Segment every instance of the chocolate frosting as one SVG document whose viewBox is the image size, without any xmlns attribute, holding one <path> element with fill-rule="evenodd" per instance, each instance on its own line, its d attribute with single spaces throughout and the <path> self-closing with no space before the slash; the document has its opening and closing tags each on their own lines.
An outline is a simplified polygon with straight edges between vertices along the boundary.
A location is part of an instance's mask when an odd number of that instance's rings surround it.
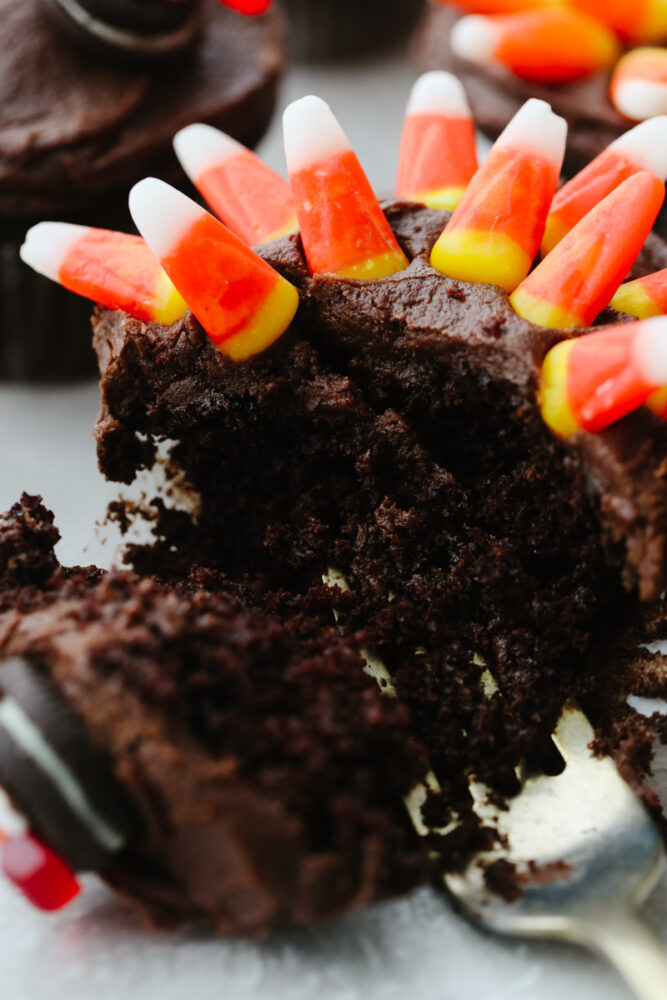
<svg viewBox="0 0 667 1000">
<path fill-rule="evenodd" d="M 134 181 L 156 170 L 164 177 L 167 153 L 174 178 L 180 176 L 170 143 L 175 131 L 197 119 L 219 126 L 252 147 L 263 132 L 271 113 L 282 65 L 283 20 L 277 10 L 262 18 L 241 18 L 214 0 L 202 0 L 205 23 L 200 43 L 174 65 L 130 68 L 121 63 L 111 65 L 67 43 L 44 16 L 38 0 L 0 0 L 3 57 L 0 61 L 0 85 L 4 97 L 0 117 L 0 213 L 8 219 L 67 212 L 92 204 L 110 191 L 125 191 Z M 85 221 L 94 223 L 89 211 Z"/>
<path fill-rule="evenodd" d="M 471 485 L 483 460 L 485 445 L 504 438 L 505 454 L 520 460 L 535 446 L 562 464 L 576 458 L 584 474 L 590 494 L 598 504 L 611 547 L 623 549 L 624 576 L 629 587 L 637 584 L 644 600 L 656 597 L 664 585 L 667 520 L 667 424 L 643 408 L 599 434 L 580 433 L 567 443 L 556 440 L 543 423 L 537 404 L 537 390 L 541 363 L 547 350 L 565 336 L 585 334 L 586 330 L 559 332 L 535 326 L 516 315 L 505 292 L 493 285 L 461 283 L 440 274 L 428 265 L 428 254 L 451 214 L 401 202 L 384 205 L 387 216 L 411 263 L 406 270 L 375 282 L 353 282 L 325 276 L 309 278 L 296 236 L 265 251 L 269 260 L 300 286 L 315 340 L 326 348 L 344 352 L 346 369 L 377 405 L 392 405 L 412 423 L 449 468 Z M 633 277 L 667 267 L 667 244 L 652 233 L 631 271 Z M 470 407 L 470 439 L 459 425 L 455 432 L 462 438 L 459 456 L 452 440 L 451 407 L 458 393 L 460 408 Z M 483 383 L 490 381 L 501 398 L 485 412 Z M 608 309 L 599 322 L 622 321 L 620 314 Z M 469 377 L 477 380 L 476 396 L 471 399 Z M 439 434 L 448 443 L 443 453 L 435 442 Z M 459 373 L 459 388 L 450 373 Z M 501 432 L 498 422 L 508 422 Z"/>
</svg>

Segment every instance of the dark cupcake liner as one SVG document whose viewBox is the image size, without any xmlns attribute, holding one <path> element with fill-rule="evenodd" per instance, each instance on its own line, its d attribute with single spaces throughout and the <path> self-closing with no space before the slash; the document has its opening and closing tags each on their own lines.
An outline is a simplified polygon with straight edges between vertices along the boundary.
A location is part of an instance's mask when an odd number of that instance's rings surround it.
<svg viewBox="0 0 667 1000">
<path fill-rule="evenodd" d="M 307 60 L 338 58 L 376 51 L 408 38 L 424 10 L 426 0 L 341 0 L 280 0 L 290 19 L 292 52 L 299 58 Z"/>
<path fill-rule="evenodd" d="M 0 379 L 54 381 L 93 375 L 96 371 L 96 359 L 93 351 L 90 320 L 93 304 L 66 291 L 55 283 L 35 273 L 20 260 L 18 253 L 20 240 L 0 242 Z"/>
</svg>

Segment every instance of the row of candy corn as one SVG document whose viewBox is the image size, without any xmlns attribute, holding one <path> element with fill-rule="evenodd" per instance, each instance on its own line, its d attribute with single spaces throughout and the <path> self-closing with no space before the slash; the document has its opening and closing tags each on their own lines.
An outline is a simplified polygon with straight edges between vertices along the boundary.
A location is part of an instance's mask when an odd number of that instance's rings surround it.
<svg viewBox="0 0 667 1000">
<path fill-rule="evenodd" d="M 472 180 L 433 252 L 433 263 L 451 276 L 474 281 L 493 281 L 513 291 L 512 301 L 519 313 L 544 325 L 562 326 L 588 324 L 610 299 L 642 245 L 665 193 L 660 180 L 640 167 L 648 165 L 637 152 L 637 135 L 630 144 L 633 173 L 618 187 L 627 157 L 618 152 L 601 164 L 611 194 L 583 218 L 535 270 L 526 276 L 541 239 L 545 218 L 553 198 L 564 147 L 565 127 L 544 102 L 530 101 L 517 115 Z M 244 358 L 266 347 L 288 326 L 299 301 L 295 290 L 226 228 L 180 193 L 150 178 L 134 188 L 130 201 L 135 220 L 154 253 L 189 302 L 216 344 L 234 358 Z M 361 278 L 377 278 L 400 270 L 408 264 L 338 123 L 322 101 L 307 97 L 286 112 L 286 147 L 302 238 L 311 270 Z M 23 255 L 35 267 L 99 300 L 114 280 L 130 285 L 121 260 L 111 265 L 108 276 L 93 280 L 104 262 L 93 251 L 105 241 L 92 232 L 51 227 L 30 232 Z M 176 146 L 193 179 L 207 177 L 224 215 L 240 203 L 232 192 L 242 181 L 243 171 L 229 170 L 229 160 L 253 156 L 200 129 L 180 136 Z M 116 237 L 131 244 L 144 258 L 146 296 L 156 308 L 155 288 L 167 279 L 138 238 Z M 409 109 L 408 120 L 427 108 L 426 119 L 450 114 L 435 102 L 433 76 L 416 91 L 429 97 L 426 105 L 418 100 Z M 632 228 L 620 248 L 616 246 L 608 224 L 619 204 L 632 218 Z M 260 177 L 263 171 L 286 219 L 294 212 L 290 193 L 256 165 Z M 587 184 L 575 188 L 571 201 L 586 201 Z M 221 172 L 218 176 L 212 154 L 213 140 L 219 144 Z M 257 226 L 250 225 L 245 234 L 248 241 L 257 235 Z M 133 311 L 131 297 L 126 294 L 121 304 Z M 460 101 L 453 110 L 462 118 Z"/>
<path fill-rule="evenodd" d="M 656 47 L 636 48 L 620 58 L 621 50 L 617 37 L 604 23 L 578 10 L 552 3 L 513 13 L 492 14 L 471 14 L 460 19 L 453 27 L 450 40 L 453 51 L 461 58 L 484 65 L 501 65 L 518 77 L 532 82 L 554 84 L 570 82 L 616 65 L 610 82 L 610 97 L 617 110 L 626 117 L 638 121 L 667 112 L 667 49 Z M 652 0 L 652 8 L 659 9 L 662 20 L 661 37 L 667 37 L 667 3 L 663 0 Z"/>
<path fill-rule="evenodd" d="M 584 53 L 586 49 L 587 30 L 583 21 L 578 23 L 575 16 L 580 13 L 610 29 L 623 42 L 630 45 L 651 42 L 661 42 L 667 39 L 667 5 L 664 0 L 561 0 L 460 0 L 456 0 L 457 5 L 472 14 L 479 15 L 500 16 L 532 13 L 538 11 L 545 16 L 544 24 L 548 23 L 548 17 L 554 14 L 574 15 L 571 21 L 575 31 L 574 45 Z M 558 51 L 554 40 L 539 32 L 539 27 L 536 34 L 525 43 L 540 42 L 545 46 L 544 52 L 546 56 Z M 587 59 L 593 58 L 592 52 L 595 48 L 596 32 L 591 28 L 587 39 L 591 44 Z M 528 20 L 516 22 L 518 33 L 525 27 L 541 23 Z M 570 58 L 565 51 L 563 58 Z M 439 0 L 448 4 L 451 0 Z"/>
<path fill-rule="evenodd" d="M 451 277 L 498 284 L 512 292 L 526 276 L 541 240 L 543 254 L 554 247 L 597 203 L 631 175 L 646 168 L 662 178 L 667 174 L 667 117 L 645 123 L 619 139 L 553 197 L 564 149 L 565 125 L 542 101 L 528 101 L 498 140 L 483 167 L 476 172 L 473 121 L 460 83 L 447 73 L 430 73 L 418 80 L 407 108 L 396 193 L 435 206 L 461 203 L 433 251 L 432 264 Z M 208 125 L 192 125 L 176 136 L 175 146 L 184 168 L 219 216 L 246 244 L 258 244 L 300 227 L 311 272 L 362 278 L 380 277 L 402 268 L 407 263 L 387 224 L 367 180 L 338 123 L 321 101 L 306 99 L 288 109 L 284 126 L 292 184 L 300 208 L 297 216 L 290 187 L 252 153 Z M 76 229 L 52 226 L 30 234 L 23 254 L 35 267 L 69 287 L 106 304 L 122 308 L 141 318 L 169 322 L 183 313 L 185 304 L 144 244 L 135 237 L 88 232 L 78 242 Z M 602 294 L 601 289 L 582 316 L 560 317 L 557 325 L 585 322 Z M 219 330 L 212 335 L 234 353 L 235 333 L 225 338 Z M 249 338 L 243 348 L 270 342 L 270 334 Z M 615 274 L 608 275 L 605 286 L 616 292 Z M 650 217 L 652 200 L 639 218 Z M 151 308 L 142 308 L 141 289 Z M 568 267 L 577 262 L 574 252 L 568 259 Z M 88 261 L 85 275 L 79 262 Z"/>
</svg>

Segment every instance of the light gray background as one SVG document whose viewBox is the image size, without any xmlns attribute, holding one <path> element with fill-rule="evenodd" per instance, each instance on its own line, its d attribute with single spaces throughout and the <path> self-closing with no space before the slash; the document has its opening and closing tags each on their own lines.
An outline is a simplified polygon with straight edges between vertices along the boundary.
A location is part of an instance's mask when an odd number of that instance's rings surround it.
<svg viewBox="0 0 667 1000">
<path fill-rule="evenodd" d="M 480 934 L 453 913 L 442 895 L 425 889 L 406 901 L 377 906 L 326 928 L 282 935 L 263 945 L 213 940 L 202 935 L 156 934 L 145 929 L 131 910 L 91 877 L 82 898 L 61 915 L 37 914 L 0 878 L 0 997 L 4 1000 L 171 1000 L 188 997 L 198 1000 L 465 1000 L 480 996 L 493 1000 L 581 1000 L 599 997 L 620 1000 L 628 995 L 612 973 L 574 948 L 501 941 Z M 64 535 L 58 553 L 65 564 L 93 561 L 109 566 L 117 542 L 107 528 L 95 528 L 118 489 L 103 482 L 97 470 L 91 431 L 98 403 L 97 387 L 93 383 L 47 388 L 0 386 L 0 509 L 6 509 L 25 490 L 42 493 Z M 391 193 L 403 110 L 414 73 L 404 57 L 394 56 L 336 68 L 297 68 L 284 84 L 282 103 L 314 92 L 331 102 L 380 195 Z M 647 909 L 652 926 L 667 940 L 667 885 L 665 881 Z M 277 169 L 284 170 L 278 118 L 259 151 Z"/>
</svg>

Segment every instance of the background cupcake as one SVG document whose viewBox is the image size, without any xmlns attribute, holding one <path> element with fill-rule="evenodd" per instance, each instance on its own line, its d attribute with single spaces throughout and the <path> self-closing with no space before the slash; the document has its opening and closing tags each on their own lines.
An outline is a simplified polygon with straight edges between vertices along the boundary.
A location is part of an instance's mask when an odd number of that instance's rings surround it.
<svg viewBox="0 0 667 1000">
<path fill-rule="evenodd" d="M 368 0 L 364 3 L 357 0 L 280 0 L 290 17 L 292 46 L 295 55 L 303 59 L 320 59 L 337 58 L 380 50 L 405 38 L 417 22 L 424 8 L 425 0 Z"/>
<path fill-rule="evenodd" d="M 95 369 L 90 343 L 89 310 L 22 265 L 17 254 L 27 226 L 39 216 L 129 230 L 131 225 L 127 209 L 127 186 L 148 173 L 171 179 L 180 171 L 170 146 L 174 131 L 194 120 L 212 123 L 251 146 L 263 135 L 270 119 L 283 66 L 283 20 L 275 10 L 259 18 L 246 18 L 214 0 L 125 0 L 112 4 L 94 0 L 0 0 L 0 378 L 53 378 L 75 376 Z"/>
<path fill-rule="evenodd" d="M 630 0 L 608 6 L 589 0 L 570 4 L 546 5 L 537 0 L 467 0 L 456 6 L 443 1 L 430 3 L 416 38 L 415 54 L 423 69 L 447 69 L 463 80 L 479 128 L 494 139 L 529 96 L 546 100 L 568 123 L 568 147 L 564 167 L 566 174 L 575 173 L 644 116 L 630 118 L 618 111 L 609 92 L 616 64 L 626 49 L 648 44 L 662 46 L 667 36 L 667 16 L 663 7 L 650 21 L 652 0 L 637 2 Z M 490 38 L 497 27 L 509 25 L 509 33 L 530 55 L 530 66 L 514 44 L 498 55 Z M 661 113 L 653 108 L 645 117 Z M 467 18 L 468 11 L 480 16 Z M 620 24 L 621 13 L 627 23 Z"/>
</svg>

